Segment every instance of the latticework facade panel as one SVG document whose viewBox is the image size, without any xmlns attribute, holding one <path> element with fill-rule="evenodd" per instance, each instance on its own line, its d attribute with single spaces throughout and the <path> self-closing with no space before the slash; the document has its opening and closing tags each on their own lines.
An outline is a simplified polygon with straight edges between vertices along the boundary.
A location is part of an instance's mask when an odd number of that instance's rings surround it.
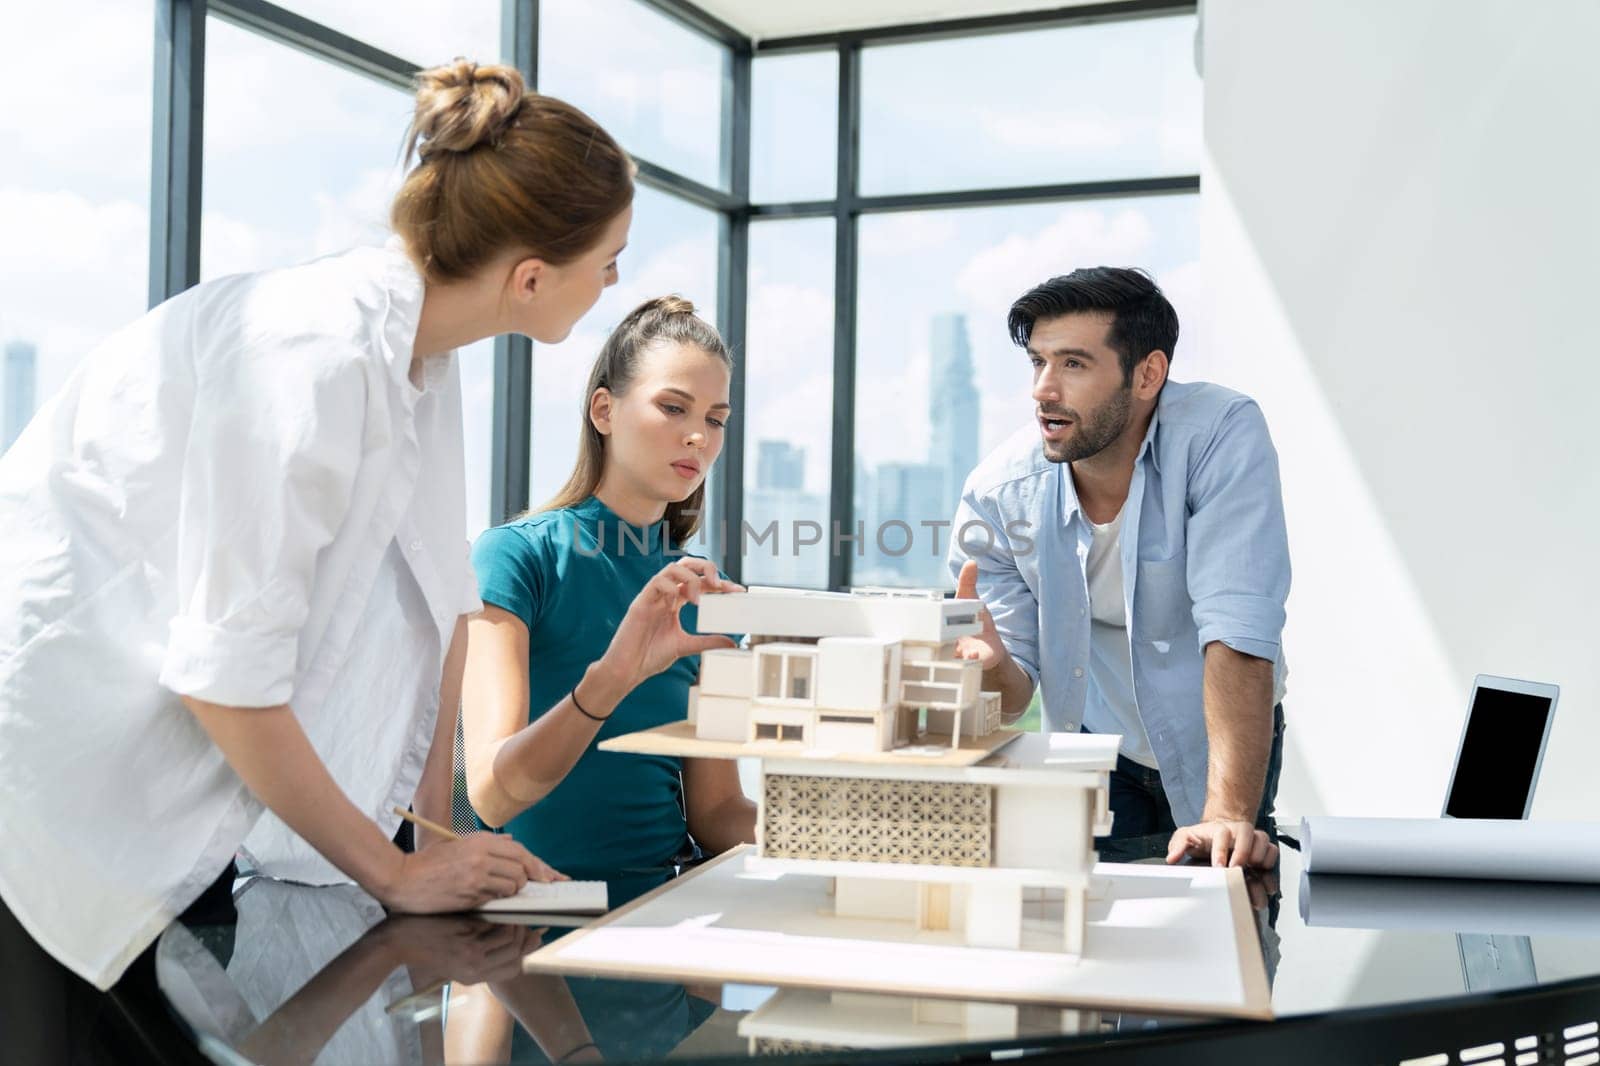
<svg viewBox="0 0 1600 1066">
<path fill-rule="evenodd" d="M 828 861 L 874 862 L 987 868 L 992 862 L 993 786 L 972 783 L 767 774 L 761 814 L 761 854 L 766 857 Z"/>
</svg>

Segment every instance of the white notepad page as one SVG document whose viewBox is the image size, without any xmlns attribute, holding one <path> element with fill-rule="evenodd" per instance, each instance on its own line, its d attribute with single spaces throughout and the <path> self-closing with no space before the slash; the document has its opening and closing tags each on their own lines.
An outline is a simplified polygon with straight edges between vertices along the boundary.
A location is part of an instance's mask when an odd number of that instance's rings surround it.
<svg viewBox="0 0 1600 1066">
<path fill-rule="evenodd" d="M 606 883 L 602 881 L 574 881 L 527 882 L 519 892 L 511 896 L 490 900 L 478 906 L 477 910 L 495 912 L 536 912 L 603 913 L 608 909 L 608 896 Z"/>
</svg>

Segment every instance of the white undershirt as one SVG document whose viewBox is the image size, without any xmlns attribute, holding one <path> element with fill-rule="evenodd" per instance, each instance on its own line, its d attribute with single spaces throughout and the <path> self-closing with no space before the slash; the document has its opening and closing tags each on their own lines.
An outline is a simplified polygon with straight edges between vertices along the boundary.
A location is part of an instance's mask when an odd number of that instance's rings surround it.
<svg viewBox="0 0 1600 1066">
<path fill-rule="evenodd" d="M 1093 733 L 1122 734 L 1121 755 L 1152 769 L 1158 767 L 1137 709 L 1127 625 L 1127 610 L 1120 547 L 1119 543 L 1125 507 L 1112 521 L 1103 525 L 1089 521 L 1093 540 L 1085 564 L 1090 610 L 1090 644 L 1089 683 L 1086 696 L 1084 726 Z"/>
</svg>

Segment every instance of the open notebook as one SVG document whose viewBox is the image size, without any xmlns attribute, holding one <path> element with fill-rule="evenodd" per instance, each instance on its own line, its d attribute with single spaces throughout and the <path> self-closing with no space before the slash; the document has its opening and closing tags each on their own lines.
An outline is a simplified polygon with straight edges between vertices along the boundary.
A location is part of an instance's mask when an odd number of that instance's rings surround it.
<svg viewBox="0 0 1600 1066">
<path fill-rule="evenodd" d="M 603 881 L 574 881 L 528 882 L 514 895 L 488 901 L 475 908 L 480 911 L 521 913 L 526 912 L 580 913 L 599 914 L 608 910 L 607 884 Z"/>
</svg>

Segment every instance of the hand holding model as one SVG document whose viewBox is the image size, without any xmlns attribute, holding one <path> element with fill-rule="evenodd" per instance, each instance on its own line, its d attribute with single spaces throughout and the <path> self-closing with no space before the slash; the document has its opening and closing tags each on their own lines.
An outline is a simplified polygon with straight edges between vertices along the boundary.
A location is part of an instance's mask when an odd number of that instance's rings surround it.
<svg viewBox="0 0 1600 1066">
<path fill-rule="evenodd" d="M 735 647 L 735 642 L 725 635 L 698 635 L 685 632 L 680 619 L 680 609 L 687 603 L 699 604 L 702 593 L 741 592 L 743 587 L 720 576 L 714 564 L 704 559 L 686 557 L 663 567 L 635 597 L 601 660 L 591 670 L 607 683 L 606 703 L 613 693 L 618 700 L 644 680 L 668 668 L 680 658 L 714 649 Z"/>
<path fill-rule="evenodd" d="M 956 643 L 956 657 L 978 662 L 987 674 L 1011 661 L 1011 657 L 999 635 L 992 617 L 986 606 L 980 606 L 979 617 L 983 630 L 977 635 L 960 637 Z M 959 600 L 979 600 L 977 588 L 978 566 L 975 561 L 967 560 L 963 565 L 958 580 L 955 598 Z"/>
</svg>

